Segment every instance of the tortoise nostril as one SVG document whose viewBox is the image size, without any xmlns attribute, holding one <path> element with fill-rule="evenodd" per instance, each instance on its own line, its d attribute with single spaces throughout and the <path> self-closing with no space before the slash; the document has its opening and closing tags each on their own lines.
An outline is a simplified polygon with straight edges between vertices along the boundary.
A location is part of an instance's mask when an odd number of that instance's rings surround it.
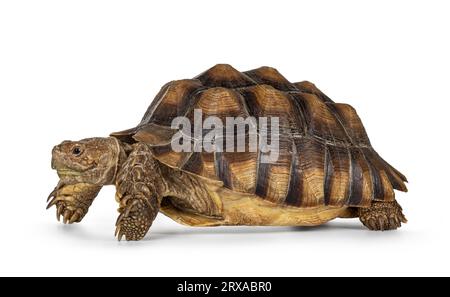
<svg viewBox="0 0 450 297">
<path fill-rule="evenodd" d="M 61 151 L 61 146 L 59 145 L 55 145 L 52 150 L 51 167 L 52 169 L 56 169 L 56 166 L 58 155 L 60 155 Z"/>
<path fill-rule="evenodd" d="M 60 152 L 60 147 L 61 146 L 57 145 L 53 147 L 52 151 L 52 155 L 56 155 L 54 154 Z"/>
<path fill-rule="evenodd" d="M 51 161 L 51 167 L 52 169 L 56 169 L 55 158 L 53 154 Z"/>
</svg>

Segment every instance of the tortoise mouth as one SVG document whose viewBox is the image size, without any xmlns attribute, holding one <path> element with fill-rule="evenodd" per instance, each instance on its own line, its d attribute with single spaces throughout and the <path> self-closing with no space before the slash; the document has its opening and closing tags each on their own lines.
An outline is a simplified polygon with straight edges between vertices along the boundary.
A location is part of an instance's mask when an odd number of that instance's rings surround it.
<svg viewBox="0 0 450 297">
<path fill-rule="evenodd" d="M 65 162 L 60 160 L 57 158 L 53 157 L 51 163 L 51 167 L 52 169 L 57 171 L 57 173 L 60 177 L 63 176 L 80 176 L 84 174 L 88 171 L 96 167 L 96 164 L 92 164 L 83 168 L 74 168 L 71 166 L 69 167 Z"/>
<path fill-rule="evenodd" d="M 57 169 L 57 172 L 58 176 L 62 177 L 67 176 L 81 176 L 82 174 L 83 173 L 73 170 L 63 168 L 65 169 Z"/>
</svg>

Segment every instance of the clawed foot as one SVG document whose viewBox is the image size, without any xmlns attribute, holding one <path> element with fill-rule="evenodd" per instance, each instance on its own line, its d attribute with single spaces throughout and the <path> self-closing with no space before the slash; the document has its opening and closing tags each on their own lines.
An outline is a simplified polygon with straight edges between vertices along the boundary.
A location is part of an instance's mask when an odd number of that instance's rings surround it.
<svg viewBox="0 0 450 297">
<path fill-rule="evenodd" d="M 117 236 L 119 241 L 125 236 L 125 240 L 132 241 L 141 240 L 147 233 L 155 217 L 157 212 L 144 197 L 131 199 L 131 196 L 124 198 L 121 202 L 121 206 L 118 211 L 121 213 L 117 219 L 116 226 L 115 236 Z"/>
<path fill-rule="evenodd" d="M 360 220 L 368 229 L 376 231 L 394 230 L 400 227 L 402 223 L 406 223 L 407 220 L 402 212 L 402 207 L 395 201 L 390 202 L 374 202 L 370 208 L 364 208 L 360 209 Z"/>
<path fill-rule="evenodd" d="M 63 224 L 70 224 L 79 222 L 83 219 L 94 199 L 100 190 L 101 187 L 88 184 L 75 184 L 73 185 L 58 185 L 50 194 L 47 200 L 48 204 L 47 209 L 55 205 L 57 210 L 56 215 L 58 222 L 62 216 L 63 218 Z"/>
</svg>

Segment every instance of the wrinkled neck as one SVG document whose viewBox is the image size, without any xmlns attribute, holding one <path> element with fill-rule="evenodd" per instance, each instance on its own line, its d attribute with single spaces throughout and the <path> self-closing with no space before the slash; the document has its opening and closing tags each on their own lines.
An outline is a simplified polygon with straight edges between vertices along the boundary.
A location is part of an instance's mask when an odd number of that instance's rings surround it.
<svg viewBox="0 0 450 297">
<path fill-rule="evenodd" d="M 122 142 L 115 138 L 112 138 L 116 141 L 114 141 L 116 148 L 115 146 L 116 155 L 115 153 L 112 161 L 111 159 L 112 165 L 110 168 L 106 173 L 105 171 L 104 180 L 104 184 L 102 185 L 114 185 L 117 177 L 117 175 L 120 169 L 127 158 L 128 157 L 126 151 L 127 144 L 122 143 Z"/>
</svg>

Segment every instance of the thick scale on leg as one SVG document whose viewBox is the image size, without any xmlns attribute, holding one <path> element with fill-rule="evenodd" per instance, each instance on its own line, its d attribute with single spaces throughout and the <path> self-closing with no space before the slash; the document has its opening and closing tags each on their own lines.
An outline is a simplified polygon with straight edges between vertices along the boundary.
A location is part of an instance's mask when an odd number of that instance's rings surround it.
<svg viewBox="0 0 450 297">
<path fill-rule="evenodd" d="M 406 223 L 407 220 L 402 212 L 401 206 L 395 200 L 388 202 L 373 202 L 371 206 L 367 208 L 359 208 L 359 216 L 362 223 L 368 228 L 375 231 L 394 230 L 401 227 L 401 223 Z"/>
<path fill-rule="evenodd" d="M 152 157 L 148 146 L 144 144 L 138 143 L 133 146 L 134 149 L 126 160 L 118 174 L 116 185 L 117 190 L 116 195 L 116 199 L 120 205 L 118 210 L 120 214 L 117 220 L 116 227 L 116 234 L 120 240 L 124 235 L 127 240 L 140 240 L 145 236 L 158 212 L 161 199 L 160 193 L 162 192 L 163 185 L 161 181 L 161 176 L 158 164 Z"/>
<path fill-rule="evenodd" d="M 154 197 L 150 200 L 144 196 L 136 196 L 130 197 L 125 196 L 123 201 L 129 201 L 124 207 L 119 209 L 121 213 L 116 222 L 116 230 L 115 235 L 121 240 L 124 235 L 127 240 L 139 240 L 144 238 L 156 216 L 157 210 L 159 207 L 159 203 L 156 197 Z"/>
</svg>

